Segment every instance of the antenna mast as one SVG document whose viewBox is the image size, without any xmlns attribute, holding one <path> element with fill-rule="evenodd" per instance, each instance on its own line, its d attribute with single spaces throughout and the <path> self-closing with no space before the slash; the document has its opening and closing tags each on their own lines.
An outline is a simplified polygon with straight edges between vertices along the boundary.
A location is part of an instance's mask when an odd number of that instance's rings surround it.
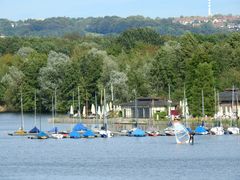
<svg viewBox="0 0 240 180">
<path fill-rule="evenodd" d="M 211 17 L 212 16 L 211 7 L 211 0 L 208 0 L 208 16 Z"/>
</svg>

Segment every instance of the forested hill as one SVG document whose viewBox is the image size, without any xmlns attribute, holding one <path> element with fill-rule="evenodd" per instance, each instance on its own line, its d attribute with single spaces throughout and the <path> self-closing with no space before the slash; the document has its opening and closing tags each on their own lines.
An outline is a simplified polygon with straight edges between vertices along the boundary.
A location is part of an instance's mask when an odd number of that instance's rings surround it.
<svg viewBox="0 0 240 180">
<path fill-rule="evenodd" d="M 24 111 L 34 111 L 34 95 L 37 90 L 37 102 L 38 110 L 47 111 L 51 111 L 52 106 L 51 101 L 55 88 L 57 91 L 57 110 L 60 112 L 67 112 L 73 101 L 73 95 L 78 93 L 80 87 L 81 101 L 82 106 L 87 100 L 89 105 L 95 102 L 95 92 L 98 96 L 99 103 L 101 91 L 105 88 L 107 96 L 109 102 L 111 94 L 110 90 L 112 85 L 114 89 L 114 103 L 119 104 L 133 100 L 135 96 L 142 97 L 153 96 L 167 99 L 168 95 L 169 84 L 171 88 L 171 99 L 178 101 L 183 98 L 184 87 L 185 87 L 190 113 L 196 116 L 201 115 L 201 94 L 203 89 L 204 95 L 205 114 L 212 116 L 214 113 L 214 97 L 215 93 L 214 89 L 219 92 L 234 85 L 238 88 L 240 87 L 240 33 L 205 35 L 187 33 L 178 37 L 174 36 L 164 36 L 148 28 L 126 30 L 118 36 L 65 36 L 64 38 L 56 37 L 10 37 L 0 38 L 0 108 L 4 106 L 9 111 L 20 111 L 20 93 L 22 89 Z"/>
<path fill-rule="evenodd" d="M 91 17 L 87 18 L 74 18 L 62 17 L 42 19 L 42 20 L 31 19 L 23 21 L 13 21 L 5 19 L 0 19 L 0 35 L 3 36 L 63 36 L 67 34 L 76 33 L 82 35 L 88 34 L 101 35 L 119 34 L 120 33 L 131 28 L 139 28 L 148 27 L 152 28 L 157 32 L 163 35 L 181 35 L 187 32 L 206 34 L 220 33 L 224 33 L 229 32 L 229 29 L 225 27 L 219 27 L 213 26 L 212 22 L 203 22 L 196 25 L 192 23 L 188 23 L 185 25 L 179 21 L 176 21 L 176 18 L 161 19 L 159 18 L 153 19 L 140 16 L 132 16 L 125 18 L 114 16 L 107 16 L 95 18 Z M 192 22 L 195 22 L 194 18 Z"/>
</svg>

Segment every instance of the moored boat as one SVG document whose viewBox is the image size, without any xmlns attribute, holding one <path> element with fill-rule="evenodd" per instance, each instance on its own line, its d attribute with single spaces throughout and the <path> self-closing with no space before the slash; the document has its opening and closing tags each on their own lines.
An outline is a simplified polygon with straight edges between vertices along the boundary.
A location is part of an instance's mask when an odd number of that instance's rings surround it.
<svg viewBox="0 0 240 180">
<path fill-rule="evenodd" d="M 168 127 L 164 129 L 164 132 L 166 136 L 174 136 L 175 135 L 173 127 Z"/>
<path fill-rule="evenodd" d="M 207 135 L 208 133 L 208 132 L 205 127 L 206 126 L 199 125 L 201 126 L 197 126 L 194 132 L 195 132 L 196 135 Z"/>
<path fill-rule="evenodd" d="M 227 130 L 229 134 L 234 134 L 232 135 L 239 134 L 239 132 L 240 132 L 238 127 L 229 127 Z"/>
<path fill-rule="evenodd" d="M 157 131 L 150 131 L 152 132 L 147 132 L 147 135 L 150 136 L 154 137 L 159 136 L 160 136 L 160 133 Z"/>
<path fill-rule="evenodd" d="M 214 127 L 210 129 L 210 133 L 213 135 L 224 135 L 224 131 L 223 127 L 219 126 L 218 127 Z"/>
<path fill-rule="evenodd" d="M 49 138 L 48 134 L 42 131 L 41 131 L 37 134 L 37 138 L 40 139 L 48 139 Z"/>
<path fill-rule="evenodd" d="M 92 130 L 88 130 L 84 132 L 83 135 L 84 138 L 94 138 L 97 136 L 95 134 Z"/>
</svg>

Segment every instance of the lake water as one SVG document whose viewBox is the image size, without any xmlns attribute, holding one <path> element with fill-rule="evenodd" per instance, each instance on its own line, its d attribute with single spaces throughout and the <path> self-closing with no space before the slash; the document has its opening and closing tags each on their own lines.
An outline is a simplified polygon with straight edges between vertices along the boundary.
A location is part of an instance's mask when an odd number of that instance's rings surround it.
<svg viewBox="0 0 240 180">
<path fill-rule="evenodd" d="M 149 179 L 153 180 L 166 179 L 203 179 L 214 179 L 223 180 L 227 179 L 236 180 L 240 180 L 240 136 L 232 136 L 228 135 L 220 136 L 195 136 L 195 145 L 177 145 L 175 142 L 175 137 L 145 137 L 141 138 L 129 137 L 116 137 L 108 139 L 103 139 L 99 138 L 93 139 L 62 139 L 58 140 L 52 139 L 43 140 L 31 139 L 27 139 L 26 137 L 8 136 L 7 133 L 12 132 L 19 128 L 20 120 L 20 115 L 11 113 L 2 113 L 0 116 L 0 179 L 3 180 L 44 180 L 49 179 L 53 180 L 58 179 L 70 180 L 74 179 L 89 180 L 122 180 L 126 179 L 131 180 Z M 30 130 L 33 126 L 33 115 L 25 115 L 25 129 Z M 42 130 L 47 130 L 53 126 L 47 123 L 48 115 L 42 116 Z M 72 125 L 64 124 L 66 125 L 59 125 L 59 128 L 70 129 Z"/>
</svg>

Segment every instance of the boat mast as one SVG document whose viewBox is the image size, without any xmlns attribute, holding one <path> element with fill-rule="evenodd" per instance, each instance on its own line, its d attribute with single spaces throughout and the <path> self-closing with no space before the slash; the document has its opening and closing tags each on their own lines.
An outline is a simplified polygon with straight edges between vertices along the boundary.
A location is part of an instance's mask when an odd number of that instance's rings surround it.
<svg viewBox="0 0 240 180">
<path fill-rule="evenodd" d="M 37 122 L 36 118 L 37 110 L 36 100 L 37 102 L 36 97 L 36 89 L 35 91 L 35 101 L 34 106 L 35 104 L 34 115 L 34 120 L 35 126 L 36 128 L 36 122 L 37 124 L 36 120 Z"/>
<path fill-rule="evenodd" d="M 218 105 L 217 105 L 219 113 L 220 111 L 220 96 L 218 91 L 217 94 L 217 99 Z M 220 115 L 219 120 L 220 128 L 222 125 L 222 121 L 221 123 L 222 119 L 221 114 Z"/>
<path fill-rule="evenodd" d="M 23 109 L 23 104 L 22 91 L 22 87 L 21 89 L 21 93 L 20 91 L 21 95 L 21 100 L 20 98 L 21 104 L 21 130 L 25 129 L 24 128 L 24 122 Z"/>
<path fill-rule="evenodd" d="M 104 127 L 107 132 L 108 127 L 107 126 L 107 120 L 106 107 L 106 98 L 105 87 L 103 92 L 104 106 Z"/>
<path fill-rule="evenodd" d="M 78 112 L 79 122 L 81 122 L 81 114 L 80 101 L 80 96 L 79 85 L 78 87 Z"/>
<path fill-rule="evenodd" d="M 168 112 L 169 122 L 171 119 L 171 104 L 172 100 L 171 102 L 171 97 L 170 90 L 171 92 L 170 85 L 171 84 L 168 84 Z"/>
<path fill-rule="evenodd" d="M 215 86 L 214 88 L 214 113 L 217 120 L 217 94 Z"/>
<path fill-rule="evenodd" d="M 73 106 L 72 104 L 73 108 L 73 117 L 74 115 L 74 101 L 75 103 L 74 94 L 74 90 L 73 92 Z"/>
<path fill-rule="evenodd" d="M 238 128 L 238 117 L 239 119 L 238 114 L 238 92 L 239 90 L 237 88 L 236 93 L 236 125 Z"/>
<path fill-rule="evenodd" d="M 233 126 L 233 115 L 234 101 L 234 84 L 232 87 L 232 103 L 231 107 L 232 105 L 231 109 L 232 108 L 231 121 L 231 126 Z"/>
<path fill-rule="evenodd" d="M 113 92 L 113 86 L 111 82 L 111 94 L 112 106 L 113 104 L 114 97 Z M 111 108 L 112 108 L 112 107 L 111 106 Z"/>
<path fill-rule="evenodd" d="M 136 127 L 138 127 L 138 115 L 137 102 L 137 98 L 136 91 L 134 88 L 135 100 L 135 115 Z"/>
<path fill-rule="evenodd" d="M 97 98 L 96 91 L 95 94 L 95 108 L 96 106 L 95 111 L 96 120 L 97 126 L 99 124 L 98 119 L 98 112 L 97 114 L 98 109 Z"/>
<path fill-rule="evenodd" d="M 184 105 L 183 103 L 184 108 L 184 112 L 185 124 L 187 128 L 188 126 L 187 121 L 186 108 L 186 95 L 185 82 L 184 84 L 184 103 L 183 101 Z"/>
<path fill-rule="evenodd" d="M 55 112 L 55 117 L 57 117 L 57 100 L 56 91 L 56 87 L 54 92 L 55 102 L 54 108 Z"/>
<path fill-rule="evenodd" d="M 54 97 L 52 95 L 52 118 L 53 126 L 54 128 L 54 123 L 55 119 L 54 114 L 55 113 L 54 110 Z"/>
<path fill-rule="evenodd" d="M 204 102 L 204 93 L 202 88 L 202 112 L 203 122 L 205 118 Z"/>
</svg>

